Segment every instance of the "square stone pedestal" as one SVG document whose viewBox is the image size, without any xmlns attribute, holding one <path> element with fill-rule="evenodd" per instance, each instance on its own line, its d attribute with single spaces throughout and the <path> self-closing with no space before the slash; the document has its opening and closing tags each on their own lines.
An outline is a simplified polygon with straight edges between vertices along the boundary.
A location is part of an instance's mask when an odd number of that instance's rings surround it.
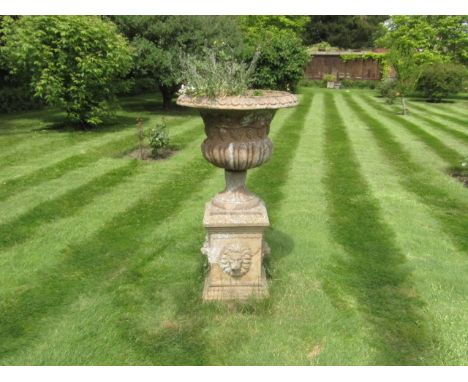
<svg viewBox="0 0 468 382">
<path fill-rule="evenodd" d="M 262 264 L 263 257 L 269 253 L 269 249 L 263 237 L 265 228 L 269 226 L 269 220 L 265 206 L 261 200 L 257 206 L 244 210 L 227 210 L 217 207 L 211 201 L 206 205 L 203 223 L 207 231 L 206 239 L 201 251 L 208 257 L 210 268 L 205 281 L 203 296 L 203 300 L 245 300 L 251 297 L 261 298 L 268 296 L 268 288 L 264 268 Z"/>
</svg>

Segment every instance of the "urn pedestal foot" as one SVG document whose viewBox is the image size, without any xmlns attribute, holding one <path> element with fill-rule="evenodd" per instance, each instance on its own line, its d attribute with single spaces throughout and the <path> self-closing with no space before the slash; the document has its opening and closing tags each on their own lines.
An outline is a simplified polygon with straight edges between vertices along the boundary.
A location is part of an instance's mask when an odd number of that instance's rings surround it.
<svg viewBox="0 0 468 382">
<path fill-rule="evenodd" d="M 246 208 L 241 208 L 242 203 L 228 203 L 229 210 L 219 206 L 220 195 L 229 193 L 229 186 L 225 191 L 219 194 L 206 205 L 203 223 L 207 231 L 206 239 L 201 252 L 208 257 L 210 268 L 205 281 L 203 296 L 203 300 L 245 300 L 252 297 L 261 298 L 268 296 L 268 287 L 264 269 L 262 265 L 263 257 L 269 253 L 269 248 L 264 239 L 264 229 L 269 226 L 269 220 L 264 203 L 255 195 L 249 194 L 256 198 L 257 203 L 252 203 L 250 198 L 246 198 Z"/>
<path fill-rule="evenodd" d="M 268 288 L 264 270 L 262 269 L 261 279 L 257 284 L 241 285 L 218 285 L 215 279 L 213 281 L 209 275 L 205 280 L 203 294 L 203 301 L 224 300 L 235 300 L 244 301 L 253 298 L 263 298 L 268 297 Z"/>
</svg>

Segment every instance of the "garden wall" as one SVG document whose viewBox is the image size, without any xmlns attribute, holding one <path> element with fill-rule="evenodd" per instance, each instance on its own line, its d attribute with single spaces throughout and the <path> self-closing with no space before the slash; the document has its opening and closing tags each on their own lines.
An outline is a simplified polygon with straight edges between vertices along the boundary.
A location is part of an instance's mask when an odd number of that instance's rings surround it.
<svg viewBox="0 0 468 382">
<path fill-rule="evenodd" d="M 311 54 L 311 59 L 305 71 L 305 78 L 312 80 L 321 80 L 324 74 L 335 73 L 338 79 L 365 80 L 375 80 L 377 81 L 381 79 L 381 70 L 379 62 L 373 58 L 351 60 L 347 61 L 342 60 L 340 52 L 319 52 Z"/>
</svg>

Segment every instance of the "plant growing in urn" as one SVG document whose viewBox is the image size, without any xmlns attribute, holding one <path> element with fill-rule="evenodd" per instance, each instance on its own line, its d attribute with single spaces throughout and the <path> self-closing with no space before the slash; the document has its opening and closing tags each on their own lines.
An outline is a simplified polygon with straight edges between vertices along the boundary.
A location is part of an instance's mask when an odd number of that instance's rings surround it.
<svg viewBox="0 0 468 382">
<path fill-rule="evenodd" d="M 201 252 L 208 257 L 210 268 L 205 281 L 203 296 L 204 300 L 243 300 L 251 296 L 263 297 L 268 295 L 267 283 L 262 263 L 263 257 L 269 253 L 269 248 L 263 237 L 264 231 L 269 225 L 268 214 L 264 203 L 260 198 L 248 190 L 245 184 L 247 170 L 262 165 L 272 156 L 273 145 L 268 136 L 271 122 L 278 108 L 297 106 L 298 101 L 295 95 L 281 91 L 249 89 L 256 59 L 249 66 L 237 62 L 223 51 L 206 50 L 203 60 L 188 56 L 186 60 L 186 83 L 177 101 L 179 105 L 198 109 L 203 120 L 207 137 L 202 144 L 202 154 L 210 163 L 225 170 L 226 188 L 206 204 L 203 223 L 207 231 L 206 239 Z"/>
</svg>

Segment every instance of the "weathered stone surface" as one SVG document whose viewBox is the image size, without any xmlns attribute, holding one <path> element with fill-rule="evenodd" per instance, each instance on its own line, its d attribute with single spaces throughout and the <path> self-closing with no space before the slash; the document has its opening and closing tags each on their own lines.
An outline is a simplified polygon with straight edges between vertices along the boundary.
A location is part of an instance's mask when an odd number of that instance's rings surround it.
<svg viewBox="0 0 468 382">
<path fill-rule="evenodd" d="M 207 227 L 207 236 L 202 251 L 208 258 L 210 265 L 210 270 L 205 283 L 203 296 L 205 300 L 222 300 L 237 299 L 241 300 L 251 297 L 264 297 L 268 295 L 268 289 L 264 270 L 262 264 L 262 259 L 266 252 L 266 248 L 263 238 L 264 226 L 247 226 L 241 227 L 237 226 L 227 227 Z"/>
<path fill-rule="evenodd" d="M 240 110 L 267 109 L 279 109 L 281 108 L 297 106 L 298 102 L 298 98 L 293 94 L 283 91 L 261 90 L 261 91 L 251 91 L 249 94 L 240 96 L 232 96 L 220 97 L 213 99 L 206 97 L 195 97 L 188 95 L 182 95 L 177 99 L 177 104 L 184 106 L 200 109 Z M 259 96 L 255 94 L 259 92 Z"/>
<path fill-rule="evenodd" d="M 202 151 L 205 158 L 214 165 L 225 169 L 226 188 L 206 204 L 203 223 L 207 231 L 206 239 L 201 250 L 208 259 L 210 267 L 205 283 L 203 295 L 204 300 L 244 300 L 250 297 L 264 297 L 268 295 L 268 288 L 264 269 L 262 265 L 263 257 L 270 253 L 270 249 L 264 239 L 264 230 L 270 225 L 266 208 L 262 200 L 245 187 L 246 170 L 259 166 L 268 160 L 272 155 L 273 145 L 268 136 L 271 121 L 278 108 L 296 106 L 298 102 L 297 97 L 287 92 L 263 91 L 261 96 L 223 97 L 214 100 L 202 97 L 196 98 L 185 95 L 179 97 L 177 104 L 199 109 L 205 125 L 206 138 L 202 145 Z"/>
</svg>

